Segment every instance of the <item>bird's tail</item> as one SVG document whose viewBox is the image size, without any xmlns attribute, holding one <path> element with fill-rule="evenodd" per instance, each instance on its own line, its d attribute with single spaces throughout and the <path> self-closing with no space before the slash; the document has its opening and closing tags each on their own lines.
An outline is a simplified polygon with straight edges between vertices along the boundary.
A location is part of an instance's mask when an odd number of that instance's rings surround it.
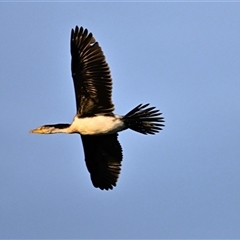
<svg viewBox="0 0 240 240">
<path fill-rule="evenodd" d="M 153 134 L 157 133 L 161 130 L 164 125 L 165 124 L 161 124 L 164 122 L 164 118 L 160 116 L 162 113 L 154 107 L 149 107 L 148 108 L 149 104 L 145 104 L 145 105 L 140 104 L 132 110 L 126 114 L 123 118 L 124 122 L 126 125 L 126 127 L 143 134 Z"/>
</svg>

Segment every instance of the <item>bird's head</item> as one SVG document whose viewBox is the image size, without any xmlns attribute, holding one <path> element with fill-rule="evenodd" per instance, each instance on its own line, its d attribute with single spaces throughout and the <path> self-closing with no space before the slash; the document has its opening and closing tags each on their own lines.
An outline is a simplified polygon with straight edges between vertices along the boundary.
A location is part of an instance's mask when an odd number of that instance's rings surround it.
<svg viewBox="0 0 240 240">
<path fill-rule="evenodd" d="M 44 125 L 42 126 L 41 126 L 35 129 L 31 130 L 30 129 L 30 133 L 45 134 L 50 134 L 54 132 L 55 128 L 53 125 Z"/>
<path fill-rule="evenodd" d="M 30 130 L 30 133 L 45 134 L 63 133 L 66 133 L 66 131 L 70 125 L 71 124 L 56 124 L 54 125 L 44 125 L 32 130 Z"/>
</svg>

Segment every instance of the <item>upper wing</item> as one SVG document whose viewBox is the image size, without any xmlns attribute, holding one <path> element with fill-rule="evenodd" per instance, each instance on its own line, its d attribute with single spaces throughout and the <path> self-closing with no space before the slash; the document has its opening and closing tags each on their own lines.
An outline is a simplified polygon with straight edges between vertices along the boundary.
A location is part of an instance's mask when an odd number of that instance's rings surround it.
<svg viewBox="0 0 240 240">
<path fill-rule="evenodd" d="M 72 61 L 71 66 L 76 98 L 77 112 L 81 117 L 90 116 L 99 113 L 111 114 L 114 109 L 114 106 L 111 100 L 112 90 L 112 81 L 109 68 L 104 55 L 99 44 L 95 40 L 91 33 L 88 34 L 88 30 L 81 27 L 76 26 L 75 31 L 73 28 L 71 34 L 71 49 Z"/>
<path fill-rule="evenodd" d="M 107 190 L 111 189 L 115 186 L 120 173 L 121 168 L 122 154 L 122 149 L 117 139 L 117 134 L 112 134 L 110 135 L 81 135 L 85 155 L 85 159 L 88 171 L 90 172 L 92 182 L 95 188 L 99 188 L 102 190 Z"/>
</svg>

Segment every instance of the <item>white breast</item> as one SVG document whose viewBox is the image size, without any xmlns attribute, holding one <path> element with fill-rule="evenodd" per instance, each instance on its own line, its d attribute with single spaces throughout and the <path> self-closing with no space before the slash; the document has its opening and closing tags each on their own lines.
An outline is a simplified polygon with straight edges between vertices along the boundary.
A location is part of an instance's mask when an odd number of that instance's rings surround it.
<svg viewBox="0 0 240 240">
<path fill-rule="evenodd" d="M 83 135 L 93 135 L 106 134 L 110 134 L 118 132 L 124 129 L 125 127 L 124 123 L 121 119 L 120 116 L 114 115 L 116 116 L 99 116 L 83 118 L 79 118 L 75 116 L 69 130 L 72 132 L 77 132 Z"/>
</svg>

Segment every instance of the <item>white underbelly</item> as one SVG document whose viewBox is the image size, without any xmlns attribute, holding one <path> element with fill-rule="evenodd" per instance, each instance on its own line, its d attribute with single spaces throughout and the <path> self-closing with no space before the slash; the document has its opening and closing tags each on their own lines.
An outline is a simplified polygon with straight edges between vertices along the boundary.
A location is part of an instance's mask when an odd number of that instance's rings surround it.
<svg viewBox="0 0 240 240">
<path fill-rule="evenodd" d="M 93 135 L 108 134 L 112 134 L 120 131 L 124 129 L 124 124 L 121 120 L 119 116 L 112 117 L 108 116 L 97 116 L 93 117 L 81 118 L 75 117 L 70 127 L 72 132 L 77 132 L 83 135 Z"/>
</svg>

